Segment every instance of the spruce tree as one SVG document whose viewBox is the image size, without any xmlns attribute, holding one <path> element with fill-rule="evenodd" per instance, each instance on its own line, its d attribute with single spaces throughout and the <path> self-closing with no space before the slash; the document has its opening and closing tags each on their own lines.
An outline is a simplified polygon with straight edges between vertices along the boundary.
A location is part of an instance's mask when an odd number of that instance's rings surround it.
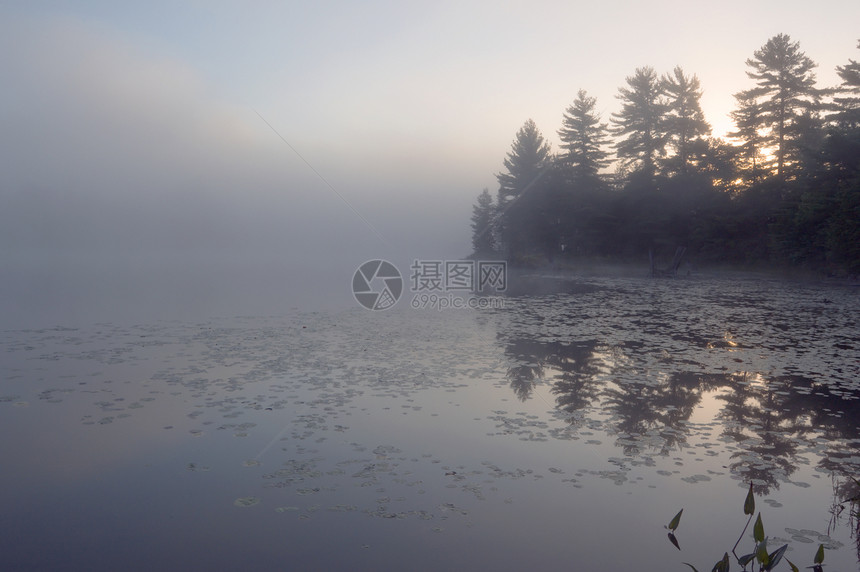
<svg viewBox="0 0 860 572">
<path fill-rule="evenodd" d="M 860 63 L 854 60 L 849 59 L 849 63 L 836 68 L 838 74 L 842 80 L 842 84 L 838 90 L 839 94 L 834 100 L 836 112 L 831 118 L 841 127 L 849 129 L 855 129 L 860 128 Z M 857 46 L 860 48 L 860 41 Z"/>
<path fill-rule="evenodd" d="M 609 165 L 609 154 L 606 148 L 609 142 L 607 124 L 600 122 L 600 117 L 595 110 L 596 98 L 587 96 L 585 90 L 579 90 L 575 101 L 568 107 L 563 116 L 562 127 L 558 132 L 564 151 L 560 158 L 561 163 L 565 166 L 574 184 L 582 184 L 595 187 L 599 180 L 599 170 Z"/>
<path fill-rule="evenodd" d="M 611 120 L 614 125 L 613 134 L 621 139 L 615 145 L 617 155 L 624 165 L 648 178 L 653 178 L 656 172 L 656 164 L 658 157 L 664 156 L 666 142 L 663 124 L 667 107 L 662 95 L 661 85 L 655 70 L 650 67 L 637 68 L 633 76 L 626 77 L 627 87 L 619 88 L 618 98 L 622 103 L 621 111 L 612 115 Z"/>
<path fill-rule="evenodd" d="M 478 197 L 477 202 L 473 207 L 473 213 L 471 218 L 472 228 L 472 238 L 473 252 L 477 255 L 492 253 L 495 249 L 495 241 L 493 231 L 493 226 L 495 210 L 492 197 L 486 187 Z"/>
<path fill-rule="evenodd" d="M 700 103 L 702 92 L 697 76 L 688 77 L 680 67 L 675 67 L 672 74 L 664 76 L 662 80 L 662 89 L 667 98 L 667 112 L 663 121 L 663 127 L 669 144 L 676 153 L 667 160 L 667 171 L 685 174 L 689 171 L 694 147 L 701 147 L 702 137 L 710 134 L 710 126 L 706 121 Z"/>
<path fill-rule="evenodd" d="M 496 174 L 500 185 L 497 202 L 499 237 L 504 254 L 515 262 L 533 248 L 537 232 L 544 222 L 541 180 L 550 165 L 550 146 L 530 118 L 517 133 L 511 149 L 504 161 L 506 172 Z"/>
<path fill-rule="evenodd" d="M 517 133 L 512 145 L 512 149 L 504 160 L 505 172 L 496 175 L 500 185 L 498 196 L 499 207 L 503 207 L 529 187 L 535 183 L 548 163 L 550 155 L 550 145 L 541 134 L 533 120 L 528 119 Z"/>
<path fill-rule="evenodd" d="M 763 170 L 766 166 L 762 164 L 762 148 L 764 144 L 764 138 L 758 131 L 763 121 L 761 117 L 761 108 L 754 94 L 747 92 L 741 92 L 734 95 L 737 102 L 737 109 L 731 112 L 730 116 L 735 122 L 736 130 L 727 134 L 730 138 L 740 140 L 739 167 L 740 172 L 749 174 L 747 178 L 752 185 L 756 184 Z"/>
</svg>

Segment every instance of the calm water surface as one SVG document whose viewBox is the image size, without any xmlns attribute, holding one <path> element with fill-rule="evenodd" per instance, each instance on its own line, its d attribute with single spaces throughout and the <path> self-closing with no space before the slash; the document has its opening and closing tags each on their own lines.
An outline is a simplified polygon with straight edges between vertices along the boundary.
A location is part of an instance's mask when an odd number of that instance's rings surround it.
<svg viewBox="0 0 860 572">
<path fill-rule="evenodd" d="M 857 492 L 850 478 L 860 476 L 860 295 L 858 289 L 752 280 L 686 280 L 584 279 L 570 283 L 572 293 L 507 299 L 505 309 L 437 312 L 397 308 L 384 312 L 354 310 L 178 323 L 2 332 L 0 395 L 0 499 L 3 505 L 0 570 L 25 570 L 568 569 L 671 570 L 707 569 L 734 545 L 746 521 L 742 508 L 747 486 L 752 482 L 772 548 L 789 542 L 788 557 L 802 568 L 810 565 L 819 543 L 826 544 L 826 570 L 858 570 L 857 546 L 847 510 L 834 519 L 832 504 Z M 680 552 L 668 541 L 664 526 L 681 507 Z M 748 532 L 737 554 L 752 550 Z"/>
</svg>

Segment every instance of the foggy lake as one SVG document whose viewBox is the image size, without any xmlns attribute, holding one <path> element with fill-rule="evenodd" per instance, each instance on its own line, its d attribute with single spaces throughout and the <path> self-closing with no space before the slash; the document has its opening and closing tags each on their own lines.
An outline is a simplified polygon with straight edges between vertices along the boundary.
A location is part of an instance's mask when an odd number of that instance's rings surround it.
<svg viewBox="0 0 860 572">
<path fill-rule="evenodd" d="M 858 492 L 850 477 L 860 475 L 860 301 L 856 287 L 745 278 L 696 277 L 674 280 L 609 277 L 570 278 L 555 294 L 505 297 L 503 308 L 441 311 L 414 309 L 403 303 L 387 311 L 369 311 L 357 305 L 338 310 L 191 321 L 182 320 L 2 331 L 0 403 L 3 526 L 0 567 L 5 570 L 371 569 L 450 570 L 687 570 L 686 561 L 705 571 L 733 547 L 747 521 L 742 507 L 750 482 L 772 549 L 788 543 L 787 557 L 802 569 L 811 565 L 819 543 L 825 546 L 827 570 L 857 570 L 858 549 L 849 507 L 835 517 L 833 504 Z M 683 508 L 676 536 L 680 551 L 667 539 L 666 524 Z M 736 550 L 740 556 L 755 546 L 750 526 Z"/>
</svg>

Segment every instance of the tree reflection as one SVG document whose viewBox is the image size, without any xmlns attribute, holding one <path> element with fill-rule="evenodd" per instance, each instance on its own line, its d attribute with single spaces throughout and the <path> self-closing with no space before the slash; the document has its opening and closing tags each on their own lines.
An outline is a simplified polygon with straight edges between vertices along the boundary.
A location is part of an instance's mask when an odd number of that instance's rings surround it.
<svg viewBox="0 0 860 572">
<path fill-rule="evenodd" d="M 508 367 L 507 376 L 511 387 L 518 399 L 525 401 L 530 397 L 537 383 L 545 378 L 551 371 L 552 393 L 557 394 L 565 388 L 563 397 L 556 398 L 559 407 L 570 412 L 586 407 L 596 398 L 596 392 L 594 376 L 597 372 L 594 357 L 596 342 L 582 342 L 574 344 L 566 344 L 558 342 L 545 342 L 524 338 L 519 338 L 507 343 L 505 353 L 514 358 L 518 364 Z"/>
<path fill-rule="evenodd" d="M 700 384 L 697 379 L 681 374 L 673 374 L 659 381 L 617 383 L 603 391 L 604 399 L 604 409 L 612 413 L 617 420 L 614 424 L 615 430 L 623 435 L 622 446 L 626 455 L 636 455 L 641 454 L 645 438 L 652 449 L 656 447 L 660 455 L 667 455 L 672 451 L 682 448 L 687 442 L 688 430 L 685 423 L 690 417 L 695 407 L 701 400 Z"/>
<path fill-rule="evenodd" d="M 731 472 L 742 476 L 744 481 L 752 483 L 756 494 L 768 494 L 772 488 L 778 489 L 780 481 L 784 481 L 796 470 L 798 442 L 794 436 L 803 429 L 797 422 L 798 415 L 785 415 L 782 400 L 769 385 L 759 380 L 752 384 L 749 374 L 743 372 L 729 376 L 726 392 L 716 397 L 726 403 L 717 416 L 724 424 L 723 436 L 732 440 L 740 449 L 730 456 L 736 460 L 729 465 Z"/>
<path fill-rule="evenodd" d="M 858 475 L 857 445 L 860 440 L 860 392 L 832 386 L 803 376 L 767 376 L 752 372 L 706 373 L 637 367 L 636 358 L 625 355 L 625 347 L 601 344 L 594 340 L 565 343 L 540 341 L 531 337 L 509 338 L 503 349 L 512 362 L 507 371 L 507 379 L 517 399 L 529 400 L 539 382 L 549 382 L 557 410 L 580 415 L 567 417 L 569 423 L 596 425 L 617 436 L 616 443 L 628 457 L 656 453 L 663 456 L 690 446 L 690 420 L 706 393 L 721 406 L 712 415 L 722 426 L 720 434 L 731 446 L 728 466 L 732 473 L 753 484 L 755 493 L 764 496 L 788 480 L 806 460 L 803 455 L 816 455 L 818 467 L 839 476 Z M 631 348 L 634 356 L 641 350 L 638 346 Z"/>
<path fill-rule="evenodd" d="M 860 560 L 860 480 L 852 476 L 841 481 L 834 481 L 834 501 L 831 507 L 832 518 L 826 533 L 830 534 L 831 529 L 835 528 L 841 519 L 846 518 L 855 544 L 855 551 L 859 562 Z"/>
<path fill-rule="evenodd" d="M 727 391 L 717 397 L 726 403 L 717 416 L 724 424 L 723 435 L 732 439 L 742 450 L 732 454 L 731 471 L 754 483 L 756 494 L 768 494 L 772 488 L 779 489 L 779 482 L 785 482 L 797 469 L 801 454 L 816 446 L 821 439 L 829 442 L 834 450 L 821 456 L 818 465 L 837 474 L 850 474 L 855 467 L 843 466 L 840 461 L 852 457 L 844 440 L 854 438 L 858 430 L 850 420 L 858 417 L 845 413 L 835 414 L 834 396 L 811 380 L 801 376 L 766 377 L 741 373 L 733 375 Z"/>
</svg>

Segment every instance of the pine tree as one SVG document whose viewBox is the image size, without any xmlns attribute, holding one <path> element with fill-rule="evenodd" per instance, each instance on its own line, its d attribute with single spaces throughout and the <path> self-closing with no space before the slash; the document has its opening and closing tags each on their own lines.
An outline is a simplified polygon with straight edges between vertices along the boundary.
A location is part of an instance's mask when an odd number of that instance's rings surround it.
<svg viewBox="0 0 860 572">
<path fill-rule="evenodd" d="M 548 163 L 550 152 L 550 146 L 538 129 L 533 120 L 528 119 L 517 133 L 510 151 L 504 161 L 504 165 L 507 171 L 496 175 L 500 185 L 498 196 L 498 204 L 501 208 L 518 196 L 531 185 L 535 183 Z"/>
<path fill-rule="evenodd" d="M 840 96 L 834 98 L 836 113 L 831 117 L 839 126 L 849 129 L 855 129 L 860 127 L 860 63 L 854 60 L 849 59 L 849 63 L 842 66 L 837 66 L 836 70 L 843 82 L 839 89 Z M 857 48 L 860 49 L 860 41 Z"/>
<path fill-rule="evenodd" d="M 567 168 L 573 182 L 592 186 L 599 181 L 599 170 L 609 165 L 609 154 L 605 149 L 609 142 L 607 124 L 600 122 L 600 116 L 595 112 L 596 98 L 587 96 L 585 90 L 579 90 L 575 102 L 568 107 L 563 116 L 562 127 L 558 132 L 564 151 L 560 158 L 563 165 Z"/>
<path fill-rule="evenodd" d="M 614 125 L 613 134 L 623 138 L 615 144 L 618 157 L 626 167 L 632 167 L 646 177 L 652 178 L 656 172 L 656 160 L 665 154 L 665 137 L 663 123 L 666 111 L 666 105 L 663 99 L 660 82 L 654 69 L 650 67 L 636 69 L 634 75 L 626 78 L 629 88 L 620 88 L 617 96 L 622 102 L 622 108 L 620 112 L 612 115 L 611 121 Z"/>
<path fill-rule="evenodd" d="M 813 69 L 817 65 L 801 51 L 798 42 L 793 43 L 788 35 L 780 34 L 773 37 L 745 63 L 753 70 L 747 72 L 748 77 L 756 81 L 757 86 L 742 93 L 747 97 L 752 97 L 758 100 L 760 108 L 759 127 L 769 130 L 764 141 L 774 149 L 776 161 L 776 176 L 786 178 L 788 170 L 796 166 L 797 150 L 792 144 L 798 136 L 796 132 L 797 120 L 805 111 L 816 113 L 819 105 Z"/>
<path fill-rule="evenodd" d="M 750 173 L 749 179 L 751 184 L 756 184 L 763 169 L 761 154 L 764 143 L 764 138 L 759 132 L 759 128 L 763 121 L 761 117 L 761 108 L 754 94 L 747 92 L 741 92 L 735 95 L 738 106 L 736 110 L 731 112 L 730 117 L 735 121 L 736 131 L 728 133 L 728 137 L 741 141 L 740 165 L 740 171 Z"/>
<path fill-rule="evenodd" d="M 541 179 L 547 171 L 550 163 L 550 146 L 530 118 L 517 133 L 511 149 L 504 161 L 507 172 L 496 174 L 500 185 L 497 200 L 499 239 L 506 256 L 514 261 L 533 249 L 536 230 L 540 227 L 543 220 L 542 189 Z"/>
<path fill-rule="evenodd" d="M 495 240 L 493 232 L 493 222 L 495 211 L 492 197 L 486 187 L 478 197 L 477 202 L 473 207 L 473 213 L 471 218 L 472 224 L 472 243 L 474 253 L 478 255 L 492 253 L 495 249 Z"/>
<path fill-rule="evenodd" d="M 662 80 L 662 91 L 668 98 L 666 115 L 663 121 L 663 126 L 669 145 L 674 148 L 675 154 L 667 161 L 668 171 L 687 174 L 689 169 L 694 147 L 701 143 L 703 137 L 710 133 L 710 125 L 706 122 L 700 103 L 702 92 L 699 80 L 696 75 L 689 77 L 684 73 L 681 67 L 676 67 L 671 75 L 664 76 Z"/>
</svg>

